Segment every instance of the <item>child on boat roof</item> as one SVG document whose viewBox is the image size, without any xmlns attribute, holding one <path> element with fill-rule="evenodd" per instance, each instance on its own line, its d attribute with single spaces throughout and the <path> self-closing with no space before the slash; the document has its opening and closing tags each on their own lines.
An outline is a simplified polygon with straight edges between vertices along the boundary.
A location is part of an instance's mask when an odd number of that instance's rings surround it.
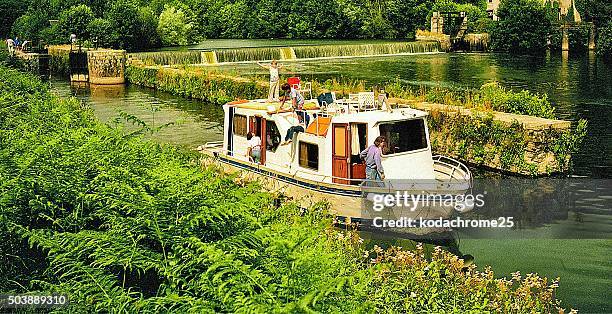
<svg viewBox="0 0 612 314">
<path fill-rule="evenodd" d="M 269 65 L 265 65 L 258 62 L 257 63 L 259 66 L 264 68 L 269 69 L 270 75 L 270 84 L 268 97 L 267 101 L 270 102 L 279 100 L 279 83 L 280 79 L 279 74 L 279 70 L 284 66 L 276 63 L 278 62 L 273 59 Z"/>
</svg>

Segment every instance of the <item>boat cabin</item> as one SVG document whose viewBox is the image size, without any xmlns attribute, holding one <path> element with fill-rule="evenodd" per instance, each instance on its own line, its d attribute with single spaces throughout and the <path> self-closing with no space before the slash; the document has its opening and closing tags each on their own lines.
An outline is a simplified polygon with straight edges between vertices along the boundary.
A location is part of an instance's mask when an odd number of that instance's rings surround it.
<svg viewBox="0 0 612 314">
<path fill-rule="evenodd" d="M 316 102 L 308 101 L 305 105 L 306 116 L 300 118 L 293 112 L 277 112 L 278 104 L 270 104 L 262 100 L 232 102 L 224 105 L 224 136 L 222 153 L 240 163 L 286 176 L 302 178 L 320 182 L 353 185 L 360 185 L 365 178 L 365 163 L 359 158 L 359 153 L 372 144 L 377 136 L 383 135 L 387 140 L 386 146 L 383 150 L 382 163 L 387 179 L 435 179 L 434 163 L 430 145 L 425 112 L 409 108 L 381 109 L 377 108 L 360 108 L 351 103 L 338 101 L 333 107 L 320 108 Z M 247 132 L 252 132 L 261 139 L 261 158 L 257 164 L 248 154 Z M 292 126 L 303 126 L 304 131 L 294 134 L 289 144 L 283 145 L 288 131 Z"/>
</svg>

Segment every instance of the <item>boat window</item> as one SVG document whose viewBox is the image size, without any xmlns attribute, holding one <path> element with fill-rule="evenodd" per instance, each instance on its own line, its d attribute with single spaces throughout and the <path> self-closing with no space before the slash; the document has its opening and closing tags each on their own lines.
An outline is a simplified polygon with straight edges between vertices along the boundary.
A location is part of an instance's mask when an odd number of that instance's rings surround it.
<svg viewBox="0 0 612 314">
<path fill-rule="evenodd" d="M 243 115 L 234 115 L 233 118 L 233 131 L 234 135 L 242 136 L 246 136 L 247 134 L 247 117 Z"/>
<path fill-rule="evenodd" d="M 275 122 L 267 120 L 266 121 L 266 150 L 274 152 L 278 147 L 280 143 L 281 139 L 281 135 L 277 127 L 276 126 Z"/>
<path fill-rule="evenodd" d="M 304 142 L 300 142 L 299 149 L 299 165 L 302 167 L 318 170 L 319 153 L 318 149 L 318 145 Z"/>
<path fill-rule="evenodd" d="M 415 120 L 398 121 L 398 122 L 380 124 L 379 128 L 381 136 L 384 136 L 387 140 L 385 148 L 383 151 L 384 154 L 392 154 L 412 151 L 427 148 L 428 144 L 425 129 L 424 119 L 417 119 Z"/>
</svg>

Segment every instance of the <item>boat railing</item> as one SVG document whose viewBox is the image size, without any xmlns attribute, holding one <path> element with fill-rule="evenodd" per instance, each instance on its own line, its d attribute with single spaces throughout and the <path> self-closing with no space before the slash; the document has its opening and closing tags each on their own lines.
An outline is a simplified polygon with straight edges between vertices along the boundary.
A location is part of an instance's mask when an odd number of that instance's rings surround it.
<svg viewBox="0 0 612 314">
<path fill-rule="evenodd" d="M 312 181 L 316 184 L 328 184 L 332 183 L 347 186 L 357 186 L 366 193 L 395 193 L 396 191 L 421 190 L 429 190 L 422 187 L 426 185 L 429 186 L 434 183 L 428 182 L 420 182 L 408 183 L 403 180 L 382 180 L 362 179 L 348 178 L 322 174 L 302 169 L 296 169 L 294 173 L 287 173 L 285 174 L 295 180 L 298 174 L 310 175 L 312 178 L 302 177 L 301 178 Z M 465 165 L 451 158 L 438 155 L 434 157 L 434 161 L 440 164 L 444 164 L 449 166 L 456 165 L 457 169 L 468 175 L 464 178 L 468 181 L 462 181 L 458 178 L 454 177 L 456 183 L 464 183 L 469 182 L 469 187 L 471 187 L 471 174 Z M 217 148 L 223 145 L 221 140 L 217 142 L 208 142 L 204 144 L 204 149 Z M 266 166 L 275 166 L 281 168 L 287 168 L 287 166 L 270 161 L 266 161 Z M 215 150 L 215 152 L 231 153 L 232 156 L 236 156 L 235 152 L 223 148 Z M 258 168 L 262 165 L 249 158 L 247 162 Z M 436 184 L 447 184 L 446 187 L 454 186 L 445 181 L 443 182 L 436 182 Z M 348 182 L 348 184 L 334 182 L 334 180 Z M 459 187 L 456 189 L 460 190 L 463 188 Z M 317 179 L 312 179 L 313 176 Z"/>
<path fill-rule="evenodd" d="M 435 155 L 432 157 L 434 164 L 434 172 L 444 177 L 442 178 L 451 181 L 459 181 L 464 182 L 468 181 L 472 187 L 472 182 L 473 178 L 471 172 L 467 166 L 459 161 L 450 157 L 439 155 Z"/>
</svg>

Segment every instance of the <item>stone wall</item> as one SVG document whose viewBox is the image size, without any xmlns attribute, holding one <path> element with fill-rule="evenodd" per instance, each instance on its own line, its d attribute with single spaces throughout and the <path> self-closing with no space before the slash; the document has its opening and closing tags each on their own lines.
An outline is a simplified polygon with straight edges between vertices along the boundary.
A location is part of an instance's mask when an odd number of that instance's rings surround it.
<svg viewBox="0 0 612 314">
<path fill-rule="evenodd" d="M 108 50 L 104 49 L 102 50 L 90 50 L 87 52 L 88 56 L 89 82 L 92 84 L 106 85 L 121 84 L 125 83 L 126 50 Z"/>
<path fill-rule="evenodd" d="M 571 145 L 572 136 L 575 132 L 570 121 L 548 119 L 524 115 L 490 111 L 482 111 L 456 106 L 410 101 L 402 99 L 392 98 L 390 102 L 429 112 L 428 120 L 432 148 L 435 152 L 462 160 L 475 165 L 510 173 L 539 176 L 570 171 L 571 149 L 565 149 L 566 145 Z"/>
</svg>

